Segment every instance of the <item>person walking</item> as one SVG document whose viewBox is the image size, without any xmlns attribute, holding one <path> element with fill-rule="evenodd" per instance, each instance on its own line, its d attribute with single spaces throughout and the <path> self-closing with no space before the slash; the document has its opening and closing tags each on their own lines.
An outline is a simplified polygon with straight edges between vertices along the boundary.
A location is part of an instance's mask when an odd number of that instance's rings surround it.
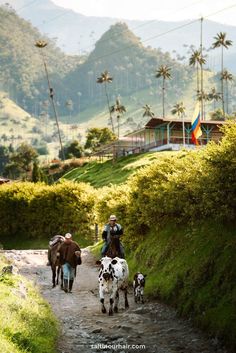
<svg viewBox="0 0 236 353">
<path fill-rule="evenodd" d="M 75 276 L 76 267 L 79 263 L 78 259 L 79 259 L 81 255 L 81 251 L 79 246 L 76 242 L 72 240 L 72 236 L 70 233 L 66 233 L 68 234 L 65 234 L 65 240 L 63 244 L 61 246 L 59 250 L 60 256 L 60 264 L 62 265 L 63 269 L 63 288 L 66 293 L 68 292 L 71 293 Z"/>
</svg>

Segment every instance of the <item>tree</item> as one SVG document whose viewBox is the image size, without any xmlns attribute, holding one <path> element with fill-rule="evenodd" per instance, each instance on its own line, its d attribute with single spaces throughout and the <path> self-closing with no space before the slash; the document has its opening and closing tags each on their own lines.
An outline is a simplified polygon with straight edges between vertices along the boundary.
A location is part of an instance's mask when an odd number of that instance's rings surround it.
<svg viewBox="0 0 236 353">
<path fill-rule="evenodd" d="M 85 149 L 90 149 L 93 151 L 94 151 L 100 146 L 116 140 L 117 140 L 117 137 L 116 136 L 110 129 L 106 128 L 90 128 L 86 137 Z"/>
<path fill-rule="evenodd" d="M 182 115 L 183 114 L 185 113 L 185 109 L 186 109 L 183 104 L 183 102 L 179 102 L 181 103 L 176 103 L 173 107 L 171 111 L 171 112 L 173 115 L 177 114 L 178 116 L 179 119 Z"/>
<path fill-rule="evenodd" d="M 42 49 L 46 47 L 48 43 L 44 41 L 40 40 L 38 40 L 35 44 L 36 47 L 39 48 L 41 53 L 45 71 L 48 87 L 49 93 L 49 97 L 50 97 L 53 109 L 56 122 L 56 124 L 58 132 L 59 141 L 62 153 L 62 157 L 63 161 L 65 159 L 61 136 L 59 125 L 58 117 L 54 100 L 54 91 L 52 87 L 50 82 L 49 77 L 46 61 L 43 51 L 44 50 Z"/>
<path fill-rule="evenodd" d="M 218 121 L 222 121 L 225 120 L 223 113 L 224 112 L 220 109 L 215 110 L 214 112 L 210 113 L 210 120 Z"/>
<path fill-rule="evenodd" d="M 168 67 L 164 65 L 161 65 L 157 71 L 155 77 L 157 78 L 161 78 L 161 76 L 163 80 L 162 85 L 162 100 L 163 114 L 163 118 L 165 118 L 165 80 L 171 78 L 171 73 L 170 75 L 171 68 Z"/>
<path fill-rule="evenodd" d="M 0 173 L 2 173 L 6 164 L 8 163 L 9 159 L 9 150 L 6 146 L 0 145 Z"/>
<path fill-rule="evenodd" d="M 126 111 L 126 109 L 124 105 L 122 105 L 119 98 L 118 99 L 117 97 L 116 102 L 113 106 L 112 105 L 110 110 L 112 114 L 113 113 L 116 113 L 117 120 L 118 132 L 118 140 L 119 142 L 120 132 L 119 130 L 120 126 L 120 116 L 124 114 Z"/>
<path fill-rule="evenodd" d="M 114 133 L 114 126 L 112 117 L 110 109 L 109 96 L 108 98 L 107 87 L 107 83 L 112 83 L 113 79 L 110 75 L 110 74 L 106 69 L 102 74 L 101 72 L 101 76 L 97 78 L 97 83 L 103 84 L 104 83 L 106 99 L 107 99 L 107 103 L 110 119 L 111 124 L 112 128 L 112 132 Z"/>
<path fill-rule="evenodd" d="M 210 101 L 213 101 L 213 107 L 215 111 L 216 108 L 216 101 L 217 103 L 220 99 L 221 101 L 221 94 L 217 92 L 215 87 L 213 87 L 210 92 L 209 91 L 208 97 Z"/>
<path fill-rule="evenodd" d="M 145 116 L 153 118 L 155 116 L 154 112 L 151 111 L 151 106 L 147 104 L 144 106 L 143 107 L 144 110 L 143 117 L 147 117 Z"/>
<path fill-rule="evenodd" d="M 179 118 L 182 116 L 182 123 L 183 139 L 183 145 L 185 145 L 185 134 L 184 119 L 185 109 L 186 109 L 183 104 L 183 102 L 179 102 L 181 103 L 176 103 L 172 109 L 171 112 L 173 115 L 177 114 Z"/>
<path fill-rule="evenodd" d="M 199 88 L 199 65 L 202 70 L 202 66 L 206 63 L 206 60 L 204 59 L 200 50 L 194 50 L 189 60 L 189 65 L 195 67 L 196 67 L 197 71 L 197 95 L 198 95 L 200 91 Z"/>
<path fill-rule="evenodd" d="M 221 74 L 221 81 L 225 81 L 226 83 L 226 110 L 227 114 L 229 113 L 228 108 L 229 103 L 228 92 L 228 82 L 233 80 L 233 76 L 229 71 L 225 70 L 223 70 L 223 72 Z"/>
<path fill-rule="evenodd" d="M 5 173 L 11 177 L 18 177 L 20 176 L 25 178 L 30 171 L 32 170 L 32 166 L 33 162 L 37 161 L 38 154 L 37 154 L 36 150 L 27 144 L 26 143 L 22 143 L 16 150 L 16 151 L 11 154 L 9 159 L 9 163 L 6 165 L 5 169 Z"/>
<path fill-rule="evenodd" d="M 215 41 L 213 44 L 213 49 L 222 47 L 221 48 L 221 75 L 223 75 L 224 67 L 224 58 L 223 54 L 224 54 L 223 50 L 224 48 L 228 49 L 232 44 L 232 41 L 227 39 L 226 38 L 226 33 L 222 32 L 220 32 L 214 37 Z M 222 106 L 223 113 L 225 116 L 224 99 L 224 80 L 221 80 L 221 88 Z"/>
<path fill-rule="evenodd" d="M 64 150 L 65 154 L 65 158 L 68 159 L 75 157 L 75 158 L 79 158 L 81 157 L 83 153 L 83 149 L 82 147 L 77 140 L 73 140 L 68 146 L 65 146 Z M 60 154 L 59 157 L 61 157 Z"/>
</svg>

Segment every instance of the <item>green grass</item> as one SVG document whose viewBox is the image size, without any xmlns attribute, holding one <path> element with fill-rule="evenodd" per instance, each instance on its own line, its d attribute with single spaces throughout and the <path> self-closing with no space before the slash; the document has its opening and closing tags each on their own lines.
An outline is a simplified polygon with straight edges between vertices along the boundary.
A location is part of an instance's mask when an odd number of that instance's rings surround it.
<svg viewBox="0 0 236 353">
<path fill-rule="evenodd" d="M 203 224 L 197 224 L 193 227 L 178 227 L 170 224 L 157 234 L 148 234 L 145 240 L 137 247 L 135 251 L 129 252 L 127 258 L 132 279 L 135 272 L 140 271 L 147 275 L 145 293 L 150 296 L 159 298 L 176 307 L 179 313 L 184 316 L 191 316 L 197 325 L 207 330 L 209 334 L 216 335 L 224 340 L 227 345 L 234 349 L 236 348 L 236 312 L 235 308 L 236 288 L 235 274 L 236 270 L 235 254 L 236 248 L 235 227 L 229 226 L 207 223 Z"/>
<path fill-rule="evenodd" d="M 0 352 L 9 353 L 55 353 L 56 351 L 55 345 L 58 334 L 58 324 L 49 306 L 41 297 L 35 288 L 33 288 L 32 284 L 21 276 L 17 275 L 5 275 L 0 277 Z M 0 258 L 0 270 L 8 263 L 2 255 Z"/>
<path fill-rule="evenodd" d="M 76 168 L 69 172 L 64 175 L 61 179 L 71 180 L 77 182 L 86 182 L 97 188 L 99 187 L 108 186 L 111 184 L 120 184 L 126 182 L 127 178 L 134 173 L 140 168 L 150 164 L 156 160 L 177 152 L 151 152 L 149 153 L 132 155 L 120 158 L 113 164 L 112 160 L 108 160 L 104 162 L 95 162 L 97 161 L 90 162 L 81 167 Z"/>
</svg>

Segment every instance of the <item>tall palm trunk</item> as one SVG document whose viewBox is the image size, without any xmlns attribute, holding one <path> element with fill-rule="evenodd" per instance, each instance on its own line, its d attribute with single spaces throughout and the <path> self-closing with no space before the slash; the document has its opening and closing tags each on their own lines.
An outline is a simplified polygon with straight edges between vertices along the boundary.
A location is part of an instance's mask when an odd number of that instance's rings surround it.
<svg viewBox="0 0 236 353">
<path fill-rule="evenodd" d="M 221 82 L 221 86 L 222 102 L 222 107 L 223 115 L 225 118 L 225 113 L 224 98 L 224 82 L 222 81 L 224 81 L 222 78 Z M 224 66 L 223 61 L 223 44 L 221 48 L 222 49 L 221 58 L 221 67 L 222 77 L 223 75 Z"/>
<path fill-rule="evenodd" d="M 200 91 L 199 90 L 199 69 L 198 62 L 196 67 L 197 69 L 197 98 L 198 96 Z"/>
<path fill-rule="evenodd" d="M 226 109 L 227 115 L 229 110 L 229 108 L 228 110 L 229 106 L 228 91 L 228 80 L 226 80 Z"/>
<path fill-rule="evenodd" d="M 117 153 L 119 157 L 120 141 L 119 142 L 120 135 L 120 117 L 121 116 L 117 115 L 117 126 L 118 132 L 117 130 L 118 134 L 118 144 Z"/>
<path fill-rule="evenodd" d="M 110 109 L 110 106 L 109 99 L 107 91 L 106 83 L 106 81 L 104 86 L 105 88 L 105 93 L 107 101 L 108 108 L 109 112 L 110 120 L 112 128 L 112 132 L 115 133 L 114 128 L 113 120 L 112 117 Z"/>
<path fill-rule="evenodd" d="M 58 116 L 54 100 L 54 92 L 52 87 L 50 83 L 48 71 L 46 61 L 46 59 L 42 50 L 41 51 L 45 72 L 48 85 L 49 92 L 49 96 L 51 100 L 53 110 L 57 128 L 59 140 L 61 150 L 62 158 L 63 162 L 65 159 L 64 149 L 63 147 L 61 135 L 59 125 Z"/>
<path fill-rule="evenodd" d="M 163 76 L 163 86 L 162 88 L 163 92 L 163 96 L 162 98 L 163 102 L 162 100 L 163 110 L 163 120 L 165 117 L 165 80 Z"/>
</svg>

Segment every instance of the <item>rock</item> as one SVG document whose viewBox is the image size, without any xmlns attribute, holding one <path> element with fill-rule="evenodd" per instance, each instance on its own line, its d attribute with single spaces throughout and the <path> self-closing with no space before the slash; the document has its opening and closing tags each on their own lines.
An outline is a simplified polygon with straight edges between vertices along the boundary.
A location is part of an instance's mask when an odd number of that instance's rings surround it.
<svg viewBox="0 0 236 353">
<path fill-rule="evenodd" d="M 94 333 L 101 333 L 102 332 L 102 328 L 98 328 L 96 329 L 95 329 L 91 332 Z"/>
<path fill-rule="evenodd" d="M 9 266 L 4 266 L 1 271 L 1 275 L 10 274 L 14 273 L 13 272 L 13 265 L 7 265 Z"/>
</svg>

